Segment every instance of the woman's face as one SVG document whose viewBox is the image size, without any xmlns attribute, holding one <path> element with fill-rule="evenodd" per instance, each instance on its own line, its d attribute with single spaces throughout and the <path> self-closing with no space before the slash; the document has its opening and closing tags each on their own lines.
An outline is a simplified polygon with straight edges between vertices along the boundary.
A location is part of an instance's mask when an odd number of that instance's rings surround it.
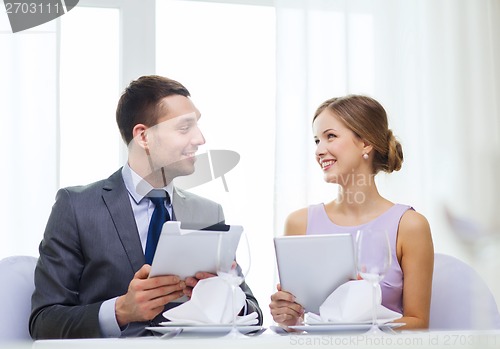
<svg viewBox="0 0 500 349">
<path fill-rule="evenodd" d="M 364 142 L 341 121 L 332 111 L 325 109 L 318 115 L 313 124 L 313 134 L 316 145 L 316 160 L 322 169 L 325 181 L 331 183 L 346 185 L 355 181 L 360 174 L 360 167 L 365 160 L 363 159 L 364 147 Z"/>
</svg>

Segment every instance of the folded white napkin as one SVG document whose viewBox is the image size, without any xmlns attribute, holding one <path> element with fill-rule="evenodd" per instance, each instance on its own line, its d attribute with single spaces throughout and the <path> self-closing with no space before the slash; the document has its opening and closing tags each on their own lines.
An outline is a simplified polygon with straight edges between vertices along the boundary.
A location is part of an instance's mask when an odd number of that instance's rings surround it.
<svg viewBox="0 0 500 349">
<path fill-rule="evenodd" d="M 364 280 L 352 280 L 338 287 L 323 303 L 319 309 L 320 314 L 308 313 L 306 315 L 305 322 L 310 324 L 322 322 L 343 323 L 353 323 L 370 322 L 372 319 L 372 296 L 373 286 L 368 282 Z M 376 299 L 377 307 L 377 319 L 379 323 L 386 323 L 402 317 L 402 315 L 381 305 L 381 292 L 380 285 L 377 289 Z"/>
<path fill-rule="evenodd" d="M 173 322 L 180 322 L 186 324 L 231 324 L 233 320 L 232 290 L 230 284 L 224 280 L 228 280 L 228 276 L 224 276 L 224 279 L 218 276 L 200 280 L 194 288 L 191 299 L 184 303 L 163 313 L 163 316 Z M 234 293 L 235 299 L 234 313 L 237 315 L 244 306 L 246 297 L 243 291 L 237 286 Z M 254 312 L 245 316 L 237 316 L 236 320 L 236 324 L 241 325 L 253 325 L 258 323 L 257 317 L 257 313 Z"/>
</svg>

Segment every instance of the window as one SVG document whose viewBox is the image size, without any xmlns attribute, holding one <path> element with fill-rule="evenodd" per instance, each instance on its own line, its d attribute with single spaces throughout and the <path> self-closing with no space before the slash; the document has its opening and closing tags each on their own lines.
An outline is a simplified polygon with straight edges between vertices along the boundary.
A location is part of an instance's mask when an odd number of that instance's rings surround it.
<svg viewBox="0 0 500 349">
<path fill-rule="evenodd" d="M 238 165 L 224 176 L 229 190 L 225 192 L 221 177 L 189 190 L 223 204 L 227 224 L 242 224 L 249 239 L 253 259 L 248 281 L 257 299 L 265 301 L 274 287 L 274 254 L 272 238 L 274 222 L 273 199 L 274 195 L 275 91 L 275 13 L 273 7 L 196 1 L 157 1 L 157 32 L 157 73 L 180 81 L 190 90 L 193 101 L 201 112 L 200 127 L 206 139 L 206 144 L 201 152 L 214 149 L 225 149 L 237 152 L 241 156 Z"/>
<path fill-rule="evenodd" d="M 107 177 L 119 167 L 120 139 L 114 116 L 119 95 L 119 64 L 120 60 L 119 35 L 119 10 L 112 8 L 94 8 L 78 6 L 61 17 L 60 62 L 60 186 L 86 184 Z"/>
</svg>

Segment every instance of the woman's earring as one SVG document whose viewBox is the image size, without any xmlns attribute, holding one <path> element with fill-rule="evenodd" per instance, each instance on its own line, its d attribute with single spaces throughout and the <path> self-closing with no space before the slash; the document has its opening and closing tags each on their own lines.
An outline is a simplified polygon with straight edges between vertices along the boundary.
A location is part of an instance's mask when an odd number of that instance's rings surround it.
<svg viewBox="0 0 500 349">
<path fill-rule="evenodd" d="M 364 153 L 362 157 L 364 158 L 362 159 L 368 160 L 369 156 L 368 153 Z"/>
</svg>

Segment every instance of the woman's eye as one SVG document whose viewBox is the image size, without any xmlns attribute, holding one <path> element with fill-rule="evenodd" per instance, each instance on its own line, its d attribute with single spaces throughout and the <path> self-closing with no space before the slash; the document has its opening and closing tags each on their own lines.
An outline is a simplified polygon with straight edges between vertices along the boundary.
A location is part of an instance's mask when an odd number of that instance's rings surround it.
<svg viewBox="0 0 500 349">
<path fill-rule="evenodd" d="M 329 139 L 336 138 L 336 135 L 334 134 L 328 134 L 327 137 Z"/>
</svg>

